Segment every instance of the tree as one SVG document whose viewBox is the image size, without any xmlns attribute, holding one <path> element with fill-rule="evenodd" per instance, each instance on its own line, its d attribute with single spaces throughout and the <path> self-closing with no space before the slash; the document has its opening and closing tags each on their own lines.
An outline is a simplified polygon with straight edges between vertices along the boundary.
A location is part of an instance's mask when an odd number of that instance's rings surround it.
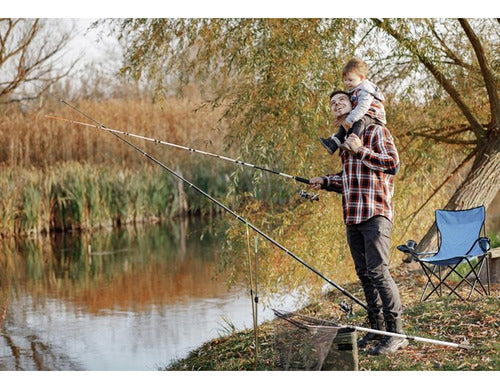
<svg viewBox="0 0 500 389">
<path fill-rule="evenodd" d="M 32 19 L 0 19 L 0 103 L 10 103 L 23 100 L 33 100 L 39 98 L 43 92 L 70 72 L 75 62 L 66 65 L 61 65 L 62 61 L 61 54 L 71 38 L 70 32 L 59 33 L 48 20 Z"/>
<path fill-rule="evenodd" d="M 472 164 L 467 174 L 443 209 L 463 209 L 480 205 L 487 206 L 492 202 L 500 187 L 500 130 L 499 69 L 500 37 L 499 20 L 475 20 L 471 22 L 465 19 L 451 20 L 390 20 L 372 19 L 373 24 L 384 33 L 393 38 L 399 50 L 393 69 L 407 65 L 408 61 L 417 65 L 417 71 L 425 70 L 448 95 L 452 102 L 457 107 L 465 121 L 450 117 L 445 128 L 429 128 L 416 134 L 444 144 L 454 144 L 461 143 L 472 148 L 458 168 L 464 167 L 472 159 Z M 434 224 L 419 244 L 419 249 L 426 250 L 436 243 L 436 228 Z M 460 169 L 456 169 L 453 174 L 445 178 L 445 182 L 450 181 Z"/>
<path fill-rule="evenodd" d="M 224 116 L 232 120 L 233 136 L 254 159 L 260 158 L 267 163 L 283 163 L 292 154 L 295 167 L 304 169 L 313 168 L 308 147 L 303 147 L 319 134 L 326 133 L 330 118 L 324 103 L 325 96 L 334 86 L 340 86 L 340 67 L 348 56 L 361 53 L 374 64 L 372 73 L 394 99 L 411 96 L 413 107 L 457 107 L 453 116 L 439 119 L 446 125 L 436 127 L 432 122 L 421 130 L 412 129 L 413 135 L 444 144 L 462 145 L 465 149 L 463 162 L 437 188 L 442 188 L 472 161 L 469 171 L 443 208 L 450 209 L 465 208 L 483 204 L 489 206 L 500 186 L 500 147 L 498 79 L 499 20 L 431 19 L 373 19 L 369 20 L 261 19 L 164 20 L 125 20 L 119 28 L 129 42 L 124 73 L 155 78 L 160 91 L 166 87 L 164 74 L 170 75 L 170 86 L 174 73 L 181 86 L 194 78 L 204 85 L 211 81 L 209 103 L 228 105 Z M 435 229 L 431 228 L 420 244 L 421 249 L 427 249 L 435 240 Z"/>
</svg>

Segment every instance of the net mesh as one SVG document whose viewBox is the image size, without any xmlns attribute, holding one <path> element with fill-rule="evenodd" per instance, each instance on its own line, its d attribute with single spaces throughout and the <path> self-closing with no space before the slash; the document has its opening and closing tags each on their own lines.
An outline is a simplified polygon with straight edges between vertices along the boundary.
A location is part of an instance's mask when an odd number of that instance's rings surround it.
<svg viewBox="0 0 500 389">
<path fill-rule="evenodd" d="M 281 370 L 357 370 L 357 354 L 356 331 L 349 329 L 343 328 L 331 322 L 295 313 L 273 310 L 276 316 L 280 319 L 275 321 L 274 345 L 275 349 L 275 368 Z"/>
</svg>

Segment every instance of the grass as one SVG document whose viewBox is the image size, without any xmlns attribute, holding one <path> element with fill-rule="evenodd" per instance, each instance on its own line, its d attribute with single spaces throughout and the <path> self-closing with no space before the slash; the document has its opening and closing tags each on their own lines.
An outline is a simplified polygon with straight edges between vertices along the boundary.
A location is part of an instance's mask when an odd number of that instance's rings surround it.
<svg viewBox="0 0 500 389">
<path fill-rule="evenodd" d="M 496 371 L 500 369 L 500 347 L 499 336 L 500 330 L 499 303 L 500 291 L 497 284 L 489 297 L 477 297 L 465 302 L 450 298 L 436 298 L 430 302 L 418 303 L 424 280 L 419 272 L 399 268 L 392 271 L 399 286 L 404 306 L 404 322 L 405 332 L 410 335 L 458 343 L 468 343 L 474 346 L 474 350 L 468 350 L 412 341 L 408 347 L 394 354 L 383 356 L 373 356 L 365 351 L 359 352 L 359 369 L 365 371 Z M 255 362 L 255 346 L 253 329 L 242 331 L 208 342 L 192 352 L 185 358 L 172 363 L 165 369 L 170 370 L 232 371 L 237 370 L 274 370 L 274 361 L 276 357 L 273 346 L 274 322 L 262 323 L 258 329 L 259 358 Z M 337 305 L 338 300 L 343 298 L 339 293 L 333 293 L 324 300 L 306 307 L 303 311 L 306 315 L 347 323 Z M 357 312 L 349 320 L 349 324 L 366 326 L 363 312 Z M 361 293 L 358 283 L 346 286 L 356 295 Z"/>
</svg>

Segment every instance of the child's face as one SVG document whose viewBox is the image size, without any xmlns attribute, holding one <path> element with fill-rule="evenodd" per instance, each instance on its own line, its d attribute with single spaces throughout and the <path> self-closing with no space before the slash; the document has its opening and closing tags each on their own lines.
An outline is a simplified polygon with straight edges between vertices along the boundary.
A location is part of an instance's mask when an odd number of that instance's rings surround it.
<svg viewBox="0 0 500 389">
<path fill-rule="evenodd" d="M 352 72 L 348 72 L 344 77 L 343 80 L 347 88 L 351 89 L 356 87 L 361 84 L 364 78 L 364 76 Z"/>
</svg>

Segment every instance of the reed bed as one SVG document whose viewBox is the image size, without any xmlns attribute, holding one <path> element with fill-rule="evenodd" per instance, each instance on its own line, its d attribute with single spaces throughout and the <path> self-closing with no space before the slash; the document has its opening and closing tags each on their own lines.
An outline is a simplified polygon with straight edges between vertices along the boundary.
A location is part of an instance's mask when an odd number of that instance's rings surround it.
<svg viewBox="0 0 500 389">
<path fill-rule="evenodd" d="M 0 236 L 28 235 L 58 231 L 87 230 L 102 227 L 149 221 L 157 221 L 183 214 L 208 214 L 220 211 L 193 191 L 185 191 L 182 183 L 149 162 L 111 134 L 98 130 L 48 118 L 47 115 L 94 123 L 69 108 L 49 100 L 44 103 L 43 108 L 17 109 L 13 107 L 3 108 L 0 124 Z M 113 128 L 171 142 L 222 153 L 224 131 L 217 112 L 199 109 L 200 101 L 172 99 L 155 104 L 145 99 L 114 99 L 103 101 L 82 100 L 72 103 L 91 116 Z M 214 196 L 226 200 L 235 168 L 215 162 L 209 163 L 184 151 L 129 139 Z M 237 183 L 241 189 L 249 188 L 250 176 L 244 174 Z"/>
<path fill-rule="evenodd" d="M 37 169 L 31 168 L 27 169 L 4 167 L 0 170 L 0 185 L 2 189 L 0 200 L 0 236 L 33 235 L 65 231 L 82 231 L 134 223 L 159 222 L 181 215 L 196 214 L 213 214 L 221 211 L 208 202 L 201 202 L 192 191 L 187 191 L 170 176 L 152 166 L 145 166 L 139 169 L 126 169 L 110 164 L 97 167 L 76 162 L 63 162 L 49 168 Z M 222 181 L 206 189 L 214 196 L 224 197 L 227 190 Z M 205 178 L 202 174 L 214 175 L 209 169 L 198 171 L 198 179 L 212 182 L 211 177 Z"/>
</svg>

